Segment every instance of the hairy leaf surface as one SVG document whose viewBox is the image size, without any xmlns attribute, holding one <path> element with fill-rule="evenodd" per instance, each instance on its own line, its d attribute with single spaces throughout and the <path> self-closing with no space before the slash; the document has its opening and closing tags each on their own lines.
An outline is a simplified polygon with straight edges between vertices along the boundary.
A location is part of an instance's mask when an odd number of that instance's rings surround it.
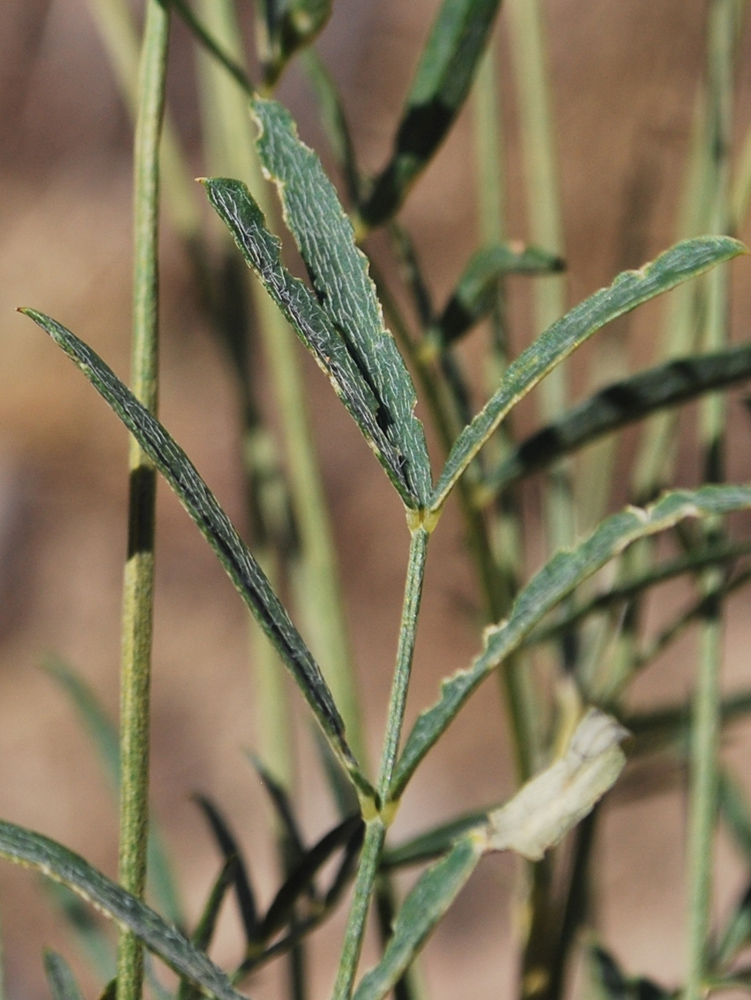
<svg viewBox="0 0 751 1000">
<path fill-rule="evenodd" d="M 393 337 L 386 328 L 374 284 L 369 274 L 367 258 L 357 247 L 351 222 L 342 208 L 333 185 L 324 172 L 318 156 L 300 141 L 295 125 L 288 111 L 276 102 L 259 99 L 252 101 L 252 111 L 259 126 L 258 151 L 266 173 L 275 183 L 282 203 L 285 221 L 297 244 L 321 306 L 344 342 L 348 353 L 370 387 L 378 403 L 377 420 L 403 461 L 403 476 L 418 506 L 426 505 L 432 489 L 429 459 L 422 425 L 415 415 L 416 394 L 411 378 Z"/>
<path fill-rule="evenodd" d="M 431 509 L 439 509 L 457 481 L 512 407 L 564 359 L 601 327 L 646 301 L 705 271 L 746 251 L 742 243 L 727 237 L 703 237 L 680 242 L 638 271 L 626 271 L 619 275 L 611 286 L 600 290 L 582 302 L 550 327 L 506 369 L 498 390 L 459 436 L 450 453 L 431 500 Z"/>
<path fill-rule="evenodd" d="M 399 980 L 407 969 L 435 926 L 447 910 L 474 870 L 484 851 L 483 837 L 476 838 L 470 835 L 458 841 L 447 856 L 426 871 L 406 898 L 396 918 L 394 931 L 381 961 L 363 977 L 355 992 L 353 1000 L 382 1000 Z"/>
<path fill-rule="evenodd" d="M 346 340 L 335 327 L 324 308 L 303 282 L 289 274 L 282 264 L 280 242 L 266 229 L 263 215 L 244 184 L 238 181 L 216 178 L 204 181 L 211 203 L 232 233 L 247 262 L 254 270 L 307 349 L 311 352 L 360 428 L 406 505 L 413 508 L 422 506 L 406 471 L 406 457 L 389 432 L 394 426 L 394 418 L 376 394 L 376 389 L 351 353 Z"/>
</svg>

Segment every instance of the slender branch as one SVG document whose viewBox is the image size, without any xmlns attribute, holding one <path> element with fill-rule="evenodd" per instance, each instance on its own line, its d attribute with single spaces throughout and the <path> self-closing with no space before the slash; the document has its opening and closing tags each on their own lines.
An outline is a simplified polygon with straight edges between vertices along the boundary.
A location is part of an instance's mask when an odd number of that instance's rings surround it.
<svg viewBox="0 0 751 1000">
<path fill-rule="evenodd" d="M 139 899 L 144 895 L 147 863 L 150 665 L 153 622 L 154 539 L 156 476 L 154 467 L 133 438 L 130 449 L 130 494 L 128 552 L 124 582 L 121 681 L 121 765 L 119 879 L 123 887 Z M 132 378 L 134 394 L 153 412 L 157 407 L 158 327 L 158 251 L 159 141 L 164 105 L 169 19 L 169 13 L 155 0 L 147 5 L 139 84 L 139 102 L 134 151 L 134 294 Z M 139 1000 L 143 979 L 143 946 L 131 932 L 121 931 L 119 939 L 117 992 L 118 1000 Z"/>
<path fill-rule="evenodd" d="M 333 994 L 334 1000 L 350 1000 L 362 946 L 367 914 L 375 886 L 387 827 L 395 812 L 395 805 L 389 801 L 389 791 L 401 734 L 415 643 L 417 623 L 423 587 L 429 532 L 420 524 L 412 532 L 398 647 L 378 787 L 381 811 L 376 817 L 366 817 L 367 827 L 355 887 L 353 904 L 349 916 L 342 955 Z"/>
<path fill-rule="evenodd" d="M 688 826 L 688 962 L 685 1000 L 696 1000 L 705 995 L 704 981 L 708 973 L 708 942 L 710 925 L 720 723 L 720 670 L 722 658 L 722 600 L 716 589 L 723 579 L 717 570 L 707 572 L 703 582 L 705 593 L 716 595 L 708 600 L 703 624 L 694 704 L 691 749 L 691 780 Z M 729 177 L 732 130 L 733 60 L 737 27 L 734 0 L 712 0 L 708 14 L 708 107 L 706 142 L 712 161 L 711 181 L 712 231 L 721 234 L 729 230 Z M 710 483 L 722 480 L 725 425 L 724 400 L 719 393 L 702 400 L 700 424 L 704 455 L 705 477 Z M 707 319 L 703 350 L 716 350 L 726 342 L 728 327 L 728 269 L 719 268 L 707 276 Z M 721 522 L 709 523 L 705 530 L 710 541 L 722 535 Z"/>
</svg>

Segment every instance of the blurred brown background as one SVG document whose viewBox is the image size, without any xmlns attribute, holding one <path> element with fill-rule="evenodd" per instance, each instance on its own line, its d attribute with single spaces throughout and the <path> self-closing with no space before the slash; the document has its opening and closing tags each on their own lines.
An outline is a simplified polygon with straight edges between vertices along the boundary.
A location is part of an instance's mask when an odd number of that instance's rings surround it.
<svg viewBox="0 0 751 1000">
<path fill-rule="evenodd" d="M 113 875 L 116 867 L 116 815 L 111 792 L 66 699 L 38 666 L 45 653 L 57 652 L 87 678 L 114 715 L 117 710 L 118 626 L 126 505 L 126 433 L 82 377 L 35 327 L 12 311 L 21 304 L 40 308 L 75 330 L 124 377 L 128 366 L 130 254 L 130 127 L 84 0 L 3 0 L 0 11 L 0 816 L 50 834 Z M 607 281 L 623 266 L 625 232 L 648 260 L 672 242 L 696 87 L 704 69 L 704 0 L 551 1 L 546 4 L 572 304 Z M 263 900 L 274 889 L 266 801 L 241 751 L 254 745 L 254 710 L 244 609 L 207 546 L 166 488 L 160 485 L 157 617 L 153 703 L 153 804 L 170 846 L 188 910 L 194 918 L 218 869 L 217 857 L 189 794 L 204 790 L 222 806 L 238 832 Z M 395 645 L 407 544 L 399 503 L 324 380 L 311 370 L 310 391 L 373 747 L 377 751 Z M 682 965 L 682 797 L 678 789 L 658 799 L 613 806 L 604 825 L 601 913 L 606 937 L 627 968 L 675 984 Z M 163 419 L 239 523 L 243 518 L 235 394 L 223 359 L 199 316 L 187 255 L 167 226 L 163 235 Z M 385 158 L 411 74 L 437 0 L 339 0 L 320 46 L 344 94 L 362 166 L 374 171 Z M 506 857 L 485 862 L 428 948 L 427 981 L 435 998 L 496 996 L 513 982 L 511 902 L 515 862 Z M 466 808 L 501 800 L 512 787 L 502 716 L 493 697 L 475 698 L 411 789 L 398 822 L 403 834 Z M 477 240 L 472 186 L 471 117 L 465 112 L 436 161 L 414 191 L 405 213 L 438 298 L 444 297 Z M 409 717 L 435 696 L 438 679 L 467 663 L 479 641 L 467 609 L 474 598 L 457 523 L 447 515 L 433 546 Z M 83 967 L 38 878 L 5 865 L 0 871 L 0 909 L 10 998 L 46 997 L 39 949 L 49 943 Z M 175 120 L 201 174 L 192 45 L 181 25 L 175 25 L 170 100 Z M 498 49 L 505 93 L 510 234 L 524 237 L 525 219 L 511 77 L 502 18 Z M 644 697 L 678 697 L 689 689 L 690 640 L 644 684 Z M 313 769 L 303 761 L 303 819 L 311 840 L 333 816 Z M 726 673 L 728 687 L 743 684 L 751 623 L 737 598 Z M 280 89 L 310 142 L 319 140 L 304 82 L 293 68 Z M 729 413 L 739 429 L 732 441 L 730 475 L 749 478 L 748 429 L 736 394 Z M 328 957 L 342 928 L 338 918 L 311 958 L 316 997 L 327 995 L 331 973 Z M 652 308 L 632 323 L 633 358 L 648 361 L 660 312 Z M 738 135 L 743 137 L 751 119 L 751 60 L 744 59 L 738 89 Z M 737 889 L 738 865 L 723 844 L 717 906 L 724 907 Z M 736 266 L 736 338 L 747 337 L 748 266 Z M 526 290 L 513 287 L 516 345 L 528 336 Z M 253 997 L 274 996 L 276 975 L 267 971 L 246 988 Z M 231 911 L 217 958 L 231 960 L 236 939 Z M 587 385 L 587 354 L 570 366 L 578 389 Z M 694 482 L 696 465 L 687 447 L 681 481 Z M 743 746 L 736 738 L 728 751 L 742 768 Z"/>
</svg>

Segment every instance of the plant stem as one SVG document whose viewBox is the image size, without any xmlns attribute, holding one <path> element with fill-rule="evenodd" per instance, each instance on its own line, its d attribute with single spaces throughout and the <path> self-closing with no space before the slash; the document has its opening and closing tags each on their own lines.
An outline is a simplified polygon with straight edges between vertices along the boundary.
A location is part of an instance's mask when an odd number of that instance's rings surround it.
<svg viewBox="0 0 751 1000">
<path fill-rule="evenodd" d="M 429 533 L 421 525 L 412 532 L 396 662 L 388 714 L 386 733 L 382 755 L 378 789 L 382 804 L 387 802 L 402 729 L 415 643 L 417 624 L 423 586 Z"/>
<path fill-rule="evenodd" d="M 551 103 L 545 60 L 542 3 L 538 0 L 507 0 L 514 69 L 517 85 L 525 167 L 528 180 L 527 195 L 531 240 L 550 252 L 563 256 L 563 235 Z M 565 464 L 560 464 L 549 473 L 545 500 L 550 549 L 554 550 L 570 544 L 574 526 L 571 488 Z M 541 333 L 565 312 L 566 282 L 564 277 L 546 277 L 536 281 L 534 303 L 536 333 Z M 566 364 L 558 366 L 541 384 L 540 389 L 544 421 L 548 422 L 564 411 L 567 397 Z"/>
<path fill-rule="evenodd" d="M 121 885 L 139 899 L 144 895 L 147 859 L 150 665 L 153 618 L 154 536 L 156 486 L 155 469 L 133 439 L 130 448 L 130 493 L 128 551 L 124 580 L 121 682 L 121 769 L 119 874 Z M 140 95 L 134 150 L 134 296 L 132 380 L 134 393 L 153 412 L 157 407 L 158 325 L 158 246 L 159 140 L 164 104 L 169 18 L 167 10 L 156 0 L 150 0 L 147 6 L 139 84 Z M 143 947 L 131 932 L 119 932 L 117 1000 L 139 1000 L 143 979 Z"/>
<path fill-rule="evenodd" d="M 720 725 L 720 669 L 722 657 L 722 575 L 717 571 L 708 571 L 704 579 L 704 590 L 708 597 L 701 633 L 701 644 L 694 702 L 691 748 L 691 780 L 688 827 L 688 884 L 689 910 L 686 1000 L 697 1000 L 705 994 L 712 893 L 712 864 L 717 792 L 717 766 Z M 729 174 L 732 127 L 733 59 L 737 26 L 735 0 L 711 0 L 708 17 L 708 110 L 706 144 L 712 158 L 709 189 L 712 193 L 711 232 L 723 233 L 729 230 Z M 704 452 L 704 475 L 708 482 L 720 482 L 723 476 L 725 410 L 723 397 L 714 393 L 701 402 L 700 423 Z M 728 324 L 728 276 L 726 268 L 718 268 L 707 277 L 707 320 L 703 350 L 715 350 L 726 341 Z M 721 523 L 710 523 L 705 529 L 709 537 L 721 536 Z"/>
<path fill-rule="evenodd" d="M 374 817 L 366 817 L 367 827 L 355 885 L 354 897 L 345 934 L 343 950 L 333 994 L 333 1000 L 350 1000 L 361 951 L 369 904 L 373 894 L 387 827 L 395 814 L 396 804 L 389 801 L 389 791 L 401 734 L 415 644 L 416 632 L 424 578 L 429 532 L 421 525 L 412 530 L 395 670 L 393 679 L 378 787 L 380 802 L 380 813 Z"/>
</svg>

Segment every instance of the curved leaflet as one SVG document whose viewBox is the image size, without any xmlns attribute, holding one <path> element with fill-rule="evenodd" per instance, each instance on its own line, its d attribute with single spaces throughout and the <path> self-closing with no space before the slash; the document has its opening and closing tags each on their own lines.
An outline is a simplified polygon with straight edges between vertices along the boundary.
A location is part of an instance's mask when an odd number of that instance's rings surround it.
<svg viewBox="0 0 751 1000">
<path fill-rule="evenodd" d="M 555 323 L 509 365 L 498 389 L 485 406 L 464 429 L 453 446 L 431 499 L 430 509 L 439 510 L 455 484 L 513 406 L 574 350 L 600 328 L 628 311 L 688 279 L 747 251 L 742 243 L 727 237 L 702 237 L 680 242 L 640 270 L 622 272 L 609 287 L 597 291 Z"/>
<path fill-rule="evenodd" d="M 131 432 L 170 485 L 206 539 L 215 551 L 234 585 L 288 668 L 317 719 L 333 750 L 360 791 L 370 798 L 372 789 L 362 774 L 345 739 L 344 725 L 319 667 L 252 554 L 186 454 L 153 415 L 149 413 L 95 352 L 59 323 L 33 309 L 22 311 L 46 331 L 79 367 Z"/>
</svg>

